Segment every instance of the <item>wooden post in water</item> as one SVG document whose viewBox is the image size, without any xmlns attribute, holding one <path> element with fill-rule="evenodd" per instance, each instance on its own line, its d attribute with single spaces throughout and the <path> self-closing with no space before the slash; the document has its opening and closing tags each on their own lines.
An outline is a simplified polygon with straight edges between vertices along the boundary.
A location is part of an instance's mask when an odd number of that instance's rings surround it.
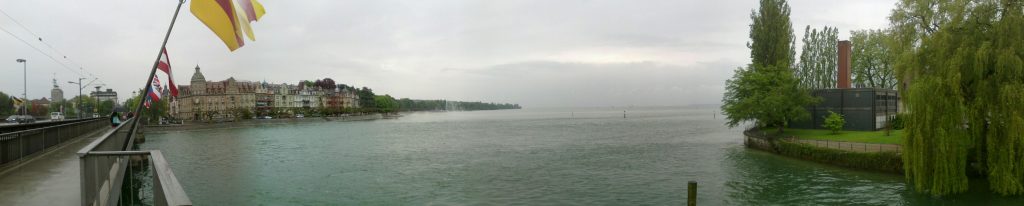
<svg viewBox="0 0 1024 206">
<path fill-rule="evenodd" d="M 697 182 L 695 181 L 689 181 L 688 184 L 688 191 L 687 206 L 696 206 L 697 188 Z"/>
</svg>

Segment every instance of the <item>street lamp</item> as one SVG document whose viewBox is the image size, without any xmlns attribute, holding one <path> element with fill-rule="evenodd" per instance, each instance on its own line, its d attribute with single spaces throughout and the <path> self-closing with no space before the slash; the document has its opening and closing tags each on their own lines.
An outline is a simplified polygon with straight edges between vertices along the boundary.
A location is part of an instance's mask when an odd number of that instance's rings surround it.
<svg viewBox="0 0 1024 206">
<path fill-rule="evenodd" d="M 27 97 L 27 60 L 23 59 L 17 59 L 15 60 L 19 63 L 23 63 L 23 95 L 24 101 L 29 101 Z M 27 115 L 27 107 L 23 106 L 22 109 L 23 111 L 22 115 Z"/>
</svg>

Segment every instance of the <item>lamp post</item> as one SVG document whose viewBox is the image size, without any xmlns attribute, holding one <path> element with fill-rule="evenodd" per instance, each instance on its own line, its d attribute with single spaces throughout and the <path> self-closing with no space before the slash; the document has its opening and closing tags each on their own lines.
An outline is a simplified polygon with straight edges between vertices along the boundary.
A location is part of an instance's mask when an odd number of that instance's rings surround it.
<svg viewBox="0 0 1024 206">
<path fill-rule="evenodd" d="M 15 60 L 19 63 L 23 63 L 23 97 L 24 101 L 29 101 L 27 97 L 27 60 L 23 59 L 17 59 Z M 27 107 L 23 106 L 22 109 L 23 110 L 22 115 L 27 115 Z"/>
</svg>

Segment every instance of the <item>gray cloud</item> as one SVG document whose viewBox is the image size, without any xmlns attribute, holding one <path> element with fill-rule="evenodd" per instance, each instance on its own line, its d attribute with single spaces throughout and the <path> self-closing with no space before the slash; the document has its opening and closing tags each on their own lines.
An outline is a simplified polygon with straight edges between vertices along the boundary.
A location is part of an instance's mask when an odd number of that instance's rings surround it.
<svg viewBox="0 0 1024 206">
<path fill-rule="evenodd" d="M 433 99 L 438 98 L 520 103 L 526 106 L 578 106 L 673 105 L 717 103 L 721 97 L 722 86 L 735 67 L 744 65 L 750 60 L 746 44 L 750 12 L 758 2 L 733 0 L 714 1 L 650 0 L 637 1 L 585 0 L 549 1 L 472 1 L 460 0 L 414 1 L 385 0 L 377 1 L 281 1 L 263 0 L 268 12 L 260 22 L 254 24 L 257 40 L 230 54 L 222 43 L 184 8 L 168 45 L 178 82 L 188 81 L 196 64 L 201 65 L 208 80 L 235 79 L 292 83 L 305 79 L 330 77 L 342 83 L 372 87 L 376 92 L 402 97 Z M 174 1 L 71 1 L 49 0 L 27 1 L 0 0 L 0 7 L 41 36 L 49 43 L 101 78 L 104 83 L 125 95 L 143 83 L 147 70 L 151 65 L 174 7 Z M 803 26 L 839 25 L 842 38 L 852 29 L 882 28 L 894 1 L 822 1 L 800 0 L 791 2 L 796 36 L 802 36 Z M 21 66 L 13 61 L 17 58 L 29 59 L 30 98 L 48 96 L 52 73 L 64 83 L 77 77 L 5 33 L 0 34 L 0 91 L 15 94 L 21 93 Z M 31 37 L 6 18 L 0 15 L 0 26 L 22 37 Z M 67 95 L 78 93 L 63 83 Z"/>
</svg>

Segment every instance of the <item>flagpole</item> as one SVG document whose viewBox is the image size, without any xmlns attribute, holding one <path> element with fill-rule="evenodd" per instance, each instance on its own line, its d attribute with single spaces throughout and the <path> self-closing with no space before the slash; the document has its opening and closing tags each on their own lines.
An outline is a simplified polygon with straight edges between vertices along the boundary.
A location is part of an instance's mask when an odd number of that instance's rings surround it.
<svg viewBox="0 0 1024 206">
<path fill-rule="evenodd" d="M 148 90 L 152 85 L 152 79 L 154 78 L 159 62 L 161 56 L 162 56 L 177 17 L 183 4 L 186 0 L 179 0 L 179 3 L 176 9 L 169 26 L 164 39 L 158 53 L 156 60 L 155 60 L 145 84 L 144 90 Z M 143 104 L 146 100 L 147 92 L 142 92 L 139 97 L 139 102 L 133 114 L 136 119 L 131 126 L 131 130 L 130 134 L 135 131 L 138 127 L 138 123 L 142 117 L 142 110 Z M 125 148 L 130 145 L 124 145 Z"/>
</svg>

